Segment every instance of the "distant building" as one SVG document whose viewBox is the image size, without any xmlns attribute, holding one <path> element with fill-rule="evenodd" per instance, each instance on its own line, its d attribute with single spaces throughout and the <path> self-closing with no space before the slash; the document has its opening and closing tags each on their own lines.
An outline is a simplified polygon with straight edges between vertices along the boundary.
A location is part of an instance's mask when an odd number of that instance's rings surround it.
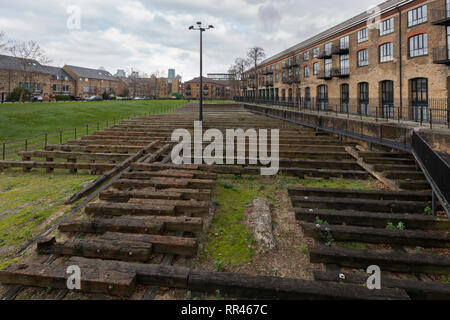
<svg viewBox="0 0 450 320">
<path fill-rule="evenodd" d="M 213 80 L 233 80 L 235 76 L 234 74 L 222 73 L 210 73 L 206 76 L 210 79 Z"/>
<path fill-rule="evenodd" d="M 120 69 L 118 70 L 117 71 L 117 72 L 115 76 L 117 77 L 124 78 L 126 77 L 126 74 L 124 70 Z"/>
<path fill-rule="evenodd" d="M 176 70 L 174 69 L 169 69 L 168 72 L 168 79 L 170 80 L 175 78 L 176 76 Z"/>
<path fill-rule="evenodd" d="M 215 80 L 208 78 L 203 77 L 203 95 L 204 99 L 219 100 L 229 100 L 233 98 L 238 92 L 234 89 L 230 80 Z M 198 77 L 188 81 L 184 85 L 184 93 L 187 99 L 200 99 L 200 78 Z"/>
</svg>

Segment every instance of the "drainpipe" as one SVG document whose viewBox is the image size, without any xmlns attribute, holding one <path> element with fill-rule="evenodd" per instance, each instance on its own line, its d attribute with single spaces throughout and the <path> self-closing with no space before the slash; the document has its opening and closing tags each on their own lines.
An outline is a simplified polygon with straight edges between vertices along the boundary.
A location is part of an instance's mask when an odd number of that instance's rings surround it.
<svg viewBox="0 0 450 320">
<path fill-rule="evenodd" d="M 402 60 L 402 21 L 401 11 L 399 6 L 397 6 L 397 10 L 399 14 L 399 74 L 400 80 L 399 78 L 400 90 L 400 106 L 401 114 L 403 114 L 403 96 L 402 98 L 403 90 L 403 80 L 402 69 L 403 65 Z"/>
</svg>

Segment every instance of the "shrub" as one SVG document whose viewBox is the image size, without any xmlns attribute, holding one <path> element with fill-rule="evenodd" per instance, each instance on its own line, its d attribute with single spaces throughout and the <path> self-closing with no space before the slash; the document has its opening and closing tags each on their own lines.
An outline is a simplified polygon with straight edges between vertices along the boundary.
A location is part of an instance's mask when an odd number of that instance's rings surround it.
<svg viewBox="0 0 450 320">
<path fill-rule="evenodd" d="M 26 88 L 20 87 L 16 87 L 10 94 L 7 99 L 7 101 L 12 102 L 17 102 L 21 99 L 20 98 L 21 91 L 23 91 L 22 101 L 26 101 L 30 100 L 30 93 L 28 89 Z"/>
<path fill-rule="evenodd" d="M 70 100 L 70 96 L 68 95 L 55 95 L 56 102 L 57 101 L 68 101 Z"/>
</svg>

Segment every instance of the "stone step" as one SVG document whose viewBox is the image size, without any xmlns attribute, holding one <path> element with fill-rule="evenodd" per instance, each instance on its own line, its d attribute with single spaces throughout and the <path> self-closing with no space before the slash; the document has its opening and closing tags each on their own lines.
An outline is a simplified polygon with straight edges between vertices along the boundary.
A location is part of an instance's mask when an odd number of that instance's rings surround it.
<svg viewBox="0 0 450 320">
<path fill-rule="evenodd" d="M 443 255 L 417 254 L 406 253 L 395 251 L 384 251 L 368 250 L 352 249 L 336 247 L 330 247 L 317 244 L 313 247 L 309 247 L 308 250 L 311 263 L 335 264 L 344 267 L 349 267 L 359 269 L 364 269 L 371 265 L 377 265 L 384 271 L 388 271 L 406 273 L 420 273 L 444 275 L 450 274 L 450 258 Z"/>
<path fill-rule="evenodd" d="M 185 188 L 212 189 L 215 183 L 213 180 L 195 179 L 171 178 L 159 177 L 155 177 L 148 180 L 128 179 L 120 179 L 113 184 L 113 187 L 119 189 L 131 188 L 136 189 L 150 188 L 153 187 L 158 189 L 177 188 Z"/>
<path fill-rule="evenodd" d="M 372 152 L 374 151 L 366 152 L 361 151 L 357 153 L 360 157 L 367 158 L 408 158 L 413 159 L 413 157 L 411 154 L 402 152 Z"/>
<path fill-rule="evenodd" d="M 213 173 L 201 171 L 175 170 L 162 170 L 160 171 L 138 171 L 126 173 L 121 176 L 125 179 L 130 179 L 147 180 L 156 177 L 178 178 L 193 179 L 198 179 L 215 180 L 217 177 L 217 175 Z"/>
<path fill-rule="evenodd" d="M 155 199 L 151 199 L 131 198 L 128 203 L 131 204 L 154 205 L 161 206 L 174 206 L 177 213 L 192 214 L 204 214 L 209 212 L 209 203 L 201 201 L 191 200 L 169 200 Z"/>
<path fill-rule="evenodd" d="M 343 198 L 354 198 L 376 200 L 391 200 L 412 201 L 431 202 L 431 193 L 427 192 L 407 191 L 398 191 L 368 190 L 331 189 L 317 188 L 290 187 L 288 192 L 291 197 L 334 197 L 342 199 Z"/>
<path fill-rule="evenodd" d="M 401 171 L 416 172 L 420 171 L 420 168 L 418 166 L 412 165 L 405 165 L 385 164 L 376 164 L 374 165 L 373 166 L 374 170 L 379 172 L 388 171 Z"/>
<path fill-rule="evenodd" d="M 423 202 L 413 201 L 385 200 L 376 200 L 353 198 L 314 197 L 291 197 L 292 204 L 296 208 L 328 209 L 339 210 L 354 210 L 361 211 L 399 213 L 423 213 L 428 204 Z"/>
<path fill-rule="evenodd" d="M 398 184 L 400 189 L 407 190 L 431 190 L 431 187 L 427 180 L 396 180 L 397 184 Z"/>
<path fill-rule="evenodd" d="M 387 244 L 402 245 L 414 247 L 418 246 L 425 247 L 446 248 L 450 248 L 450 237 L 448 233 L 435 231 L 407 230 L 389 230 L 381 228 L 373 228 L 349 226 L 329 225 L 321 225 L 310 223 L 302 223 L 302 228 L 305 235 L 313 238 L 320 239 L 324 232 L 330 232 L 332 235 L 334 240 L 341 242 L 349 241 L 350 242 L 357 242 L 381 244 Z"/>
<path fill-rule="evenodd" d="M 0 282 L 4 284 L 10 284 L 37 287 L 59 289 L 67 289 L 67 282 L 69 275 L 67 272 L 67 266 L 42 265 L 32 265 L 14 264 L 0 271 Z M 88 293 L 97 293 L 127 297 L 133 293 L 136 285 L 136 274 L 134 273 L 113 271 L 109 269 L 91 268 L 86 267 L 82 269 L 81 286 L 81 291 Z"/>
<path fill-rule="evenodd" d="M 420 230 L 446 230 L 450 229 L 450 220 L 444 218 L 440 218 L 419 214 L 406 214 L 394 213 L 372 212 L 350 211 L 343 211 L 297 208 L 295 211 L 296 219 L 300 221 L 315 222 L 317 217 L 318 218 L 331 224 L 341 224 L 382 228 L 386 228 L 389 222 L 396 225 L 401 222 L 405 224 L 407 229 Z"/>
</svg>

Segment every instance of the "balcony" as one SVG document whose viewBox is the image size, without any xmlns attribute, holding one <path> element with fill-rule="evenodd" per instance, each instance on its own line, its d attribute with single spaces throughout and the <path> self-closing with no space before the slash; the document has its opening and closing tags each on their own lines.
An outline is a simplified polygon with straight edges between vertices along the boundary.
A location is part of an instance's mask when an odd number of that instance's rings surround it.
<svg viewBox="0 0 450 320">
<path fill-rule="evenodd" d="M 300 75 L 294 75 L 292 79 L 293 79 L 293 83 L 300 83 L 301 81 Z"/>
<path fill-rule="evenodd" d="M 349 48 L 348 46 L 344 47 L 341 47 L 341 45 L 335 45 L 337 46 L 333 46 L 332 51 L 332 55 L 339 55 L 348 54 L 349 52 Z"/>
<path fill-rule="evenodd" d="M 320 51 L 318 57 L 316 58 L 321 59 L 325 59 L 332 58 L 332 50 L 324 50 Z"/>
<path fill-rule="evenodd" d="M 436 64 L 443 64 L 450 65 L 450 50 L 447 50 L 449 49 L 445 47 L 442 47 L 438 48 L 433 48 L 433 62 Z"/>
<path fill-rule="evenodd" d="M 268 75 L 273 74 L 273 69 L 268 68 L 267 70 L 266 68 L 264 75 Z"/>
<path fill-rule="evenodd" d="M 274 84 L 273 80 L 266 80 L 265 85 L 267 87 L 273 87 L 274 85 Z"/>
<path fill-rule="evenodd" d="M 335 68 L 337 69 L 333 69 L 332 74 L 333 77 L 344 78 L 346 78 L 350 76 L 350 69 L 348 68 Z"/>
<path fill-rule="evenodd" d="M 318 79 L 327 80 L 331 80 L 332 78 L 332 70 L 322 70 L 322 72 L 321 70 L 317 76 Z"/>
<path fill-rule="evenodd" d="M 296 58 L 294 58 L 292 62 L 292 67 L 300 66 L 300 58 L 298 57 Z"/>
<path fill-rule="evenodd" d="M 287 77 L 283 77 L 282 79 L 282 83 L 285 84 L 289 84 L 289 78 Z"/>
<path fill-rule="evenodd" d="M 434 25 L 443 25 L 447 26 L 450 25 L 450 8 L 446 8 L 448 9 L 438 9 L 430 10 L 431 16 L 431 23 Z"/>
</svg>

